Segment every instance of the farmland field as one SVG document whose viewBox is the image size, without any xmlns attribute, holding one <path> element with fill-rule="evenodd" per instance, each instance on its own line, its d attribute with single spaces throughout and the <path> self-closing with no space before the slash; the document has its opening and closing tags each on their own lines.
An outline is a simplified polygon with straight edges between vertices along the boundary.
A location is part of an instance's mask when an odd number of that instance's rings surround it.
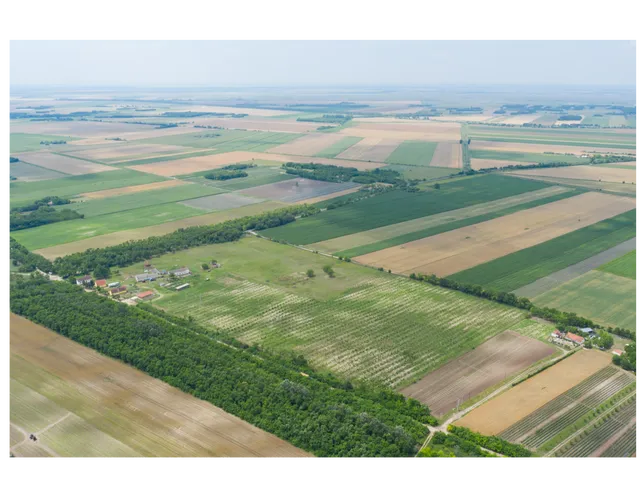
<svg viewBox="0 0 640 480">
<path fill-rule="evenodd" d="M 554 272 L 512 292 L 518 296 L 523 296 L 527 298 L 533 298 L 558 286 L 604 265 L 629 252 L 635 251 L 636 245 L 636 238 L 634 237 L 588 258 L 563 269 Z M 635 257 L 633 267 L 635 273 Z"/>
<path fill-rule="evenodd" d="M 41 167 L 72 175 L 79 175 L 104 172 L 114 170 L 114 168 L 109 166 L 82 160 L 45 151 L 31 152 L 20 154 L 20 161 Z"/>
<path fill-rule="evenodd" d="M 631 400 L 615 408 L 613 413 L 597 421 L 583 432 L 578 438 L 574 439 L 555 452 L 555 456 L 560 457 L 576 457 L 599 456 L 601 448 L 607 449 L 609 441 L 618 438 L 618 434 L 624 435 L 626 432 L 635 426 L 636 410 L 636 398 L 635 394 Z M 627 440 L 625 441 L 630 443 L 625 448 L 629 449 L 627 455 L 629 455 L 631 449 L 635 450 L 635 445 Z"/>
<path fill-rule="evenodd" d="M 546 143 L 539 143 L 534 140 L 527 142 L 522 142 L 518 139 L 489 140 L 484 138 L 480 140 L 473 140 L 471 145 L 474 150 L 504 151 L 543 154 L 567 154 L 580 155 L 590 153 L 609 153 L 625 155 L 635 154 L 635 145 L 632 147 L 614 147 L 583 145 L 579 142 L 575 144 L 568 142 L 570 144 Z"/>
<path fill-rule="evenodd" d="M 16 178 L 16 181 L 29 181 L 27 182 L 36 181 L 47 180 L 64 177 L 63 173 L 33 165 L 21 161 L 10 164 L 10 175 Z"/>
<path fill-rule="evenodd" d="M 330 146 L 324 149 L 317 152 L 316 155 L 320 157 L 328 158 L 332 158 L 336 157 L 344 151 L 356 144 L 362 140 L 362 138 L 358 137 L 341 136 L 340 140 L 339 140 Z"/>
<path fill-rule="evenodd" d="M 540 244 L 568 233 L 628 211 L 635 207 L 635 201 L 624 197 L 610 196 L 598 193 L 589 192 L 501 217 L 389 248 L 354 258 L 361 263 L 408 274 L 414 272 L 444 276 L 448 276 L 518 251 Z"/>
<path fill-rule="evenodd" d="M 187 228 L 193 226 L 210 225 L 247 216 L 255 215 L 287 206 L 278 202 L 267 201 L 228 210 L 206 214 L 200 210 L 201 215 L 180 219 L 146 227 L 138 227 L 97 236 L 50 247 L 39 249 L 36 252 L 52 260 L 60 256 L 84 251 L 90 248 L 103 247 L 117 245 L 127 241 L 144 239 L 149 237 L 162 235 L 173 232 L 181 228 Z"/>
<path fill-rule="evenodd" d="M 109 161 L 121 161 L 125 159 L 132 159 L 157 155 L 175 153 L 186 150 L 183 147 L 171 145 L 133 144 L 128 144 L 125 142 L 119 142 L 125 144 L 99 148 L 95 148 L 83 150 L 74 150 L 68 153 L 73 156 L 95 161 L 110 163 Z"/>
<path fill-rule="evenodd" d="M 292 141 L 301 136 L 298 134 L 261 131 L 194 129 L 195 133 L 190 133 L 178 135 L 169 135 L 158 138 L 140 140 L 140 143 L 146 143 L 172 145 L 196 148 L 215 148 L 219 152 L 227 152 L 236 150 L 249 151 L 259 151 L 263 152 L 278 145 Z"/>
<path fill-rule="evenodd" d="M 385 162 L 391 164 L 398 164 L 422 166 L 429 166 L 435 151 L 438 144 L 431 142 L 405 141 L 398 146 L 386 159 Z"/>
<path fill-rule="evenodd" d="M 155 225 L 187 218 L 205 213 L 201 210 L 176 203 L 167 203 L 111 213 L 101 216 L 54 223 L 34 228 L 12 232 L 12 236 L 19 242 L 29 249 L 34 250 L 76 241 L 123 230 Z M 101 246 L 100 242 L 96 243 L 92 247 Z"/>
<path fill-rule="evenodd" d="M 515 173 L 519 176 L 529 176 L 559 178 L 563 178 L 581 180 L 587 180 L 607 182 L 632 183 L 636 182 L 636 173 L 635 169 L 605 168 L 597 166 L 581 166 L 576 166 L 551 168 L 523 171 Z"/>
<path fill-rule="evenodd" d="M 600 267 L 599 270 L 620 276 L 636 280 L 636 251 L 634 250 Z"/>
<path fill-rule="evenodd" d="M 510 254 L 451 276 L 452 279 L 460 282 L 480 285 L 501 291 L 512 291 L 529 284 L 552 273 L 589 258 L 635 237 L 636 233 L 635 209 L 580 229 L 526 249 Z"/>
<path fill-rule="evenodd" d="M 300 137 L 288 142 L 269 149 L 269 151 L 273 153 L 304 156 L 313 156 L 324 150 L 330 149 L 336 144 L 343 140 L 342 136 L 335 134 L 310 133 L 310 134 Z M 246 150 L 244 147 L 240 149 Z"/>
<path fill-rule="evenodd" d="M 196 208 L 208 211 L 219 211 L 231 209 L 253 204 L 258 203 L 263 200 L 231 193 L 224 193 L 210 196 L 205 196 L 184 201 L 180 203 L 193 208 Z"/>
<path fill-rule="evenodd" d="M 167 180 L 163 177 L 122 169 L 118 169 L 113 171 L 60 178 L 44 182 L 13 182 L 10 186 L 11 206 L 22 205 L 47 196 L 56 196 L 69 197 L 84 193 L 145 184 Z"/>
<path fill-rule="evenodd" d="M 50 135 L 45 135 L 22 133 L 10 133 L 10 152 L 13 153 L 33 151 L 40 150 L 46 147 L 40 144 L 40 142 L 45 141 L 65 141 L 70 142 L 78 139 L 77 137 Z"/>
<path fill-rule="evenodd" d="M 547 184 L 536 182 L 521 182 L 503 181 L 509 177 L 492 175 L 465 178 L 458 181 L 442 183 L 441 188 L 437 190 L 433 189 L 424 192 L 412 193 L 397 190 L 360 201 L 337 209 L 325 211 L 312 217 L 306 218 L 288 225 L 266 230 L 262 233 L 266 236 L 296 244 L 305 245 L 427 216 L 544 188 Z"/>
<path fill-rule="evenodd" d="M 189 184 L 187 182 L 180 180 L 167 180 L 154 183 L 117 188 L 110 189 L 99 191 L 83 193 L 75 197 L 78 199 L 102 199 L 121 195 L 125 195 L 167 188 Z"/>
<path fill-rule="evenodd" d="M 223 267 L 207 273 L 208 281 L 200 274 L 189 278 L 190 288 L 182 292 L 160 289 L 162 297 L 153 304 L 181 316 L 187 309 L 200 325 L 221 329 L 244 341 L 280 350 L 293 350 L 304 354 L 315 366 L 351 378 L 362 378 L 394 386 L 415 380 L 521 321 L 525 312 L 448 290 L 396 277 L 257 238 L 251 237 L 238 242 L 201 247 L 154 259 L 154 265 L 161 269 L 185 264 L 197 273 L 202 263 L 214 257 Z M 141 272 L 142 264 L 120 270 L 123 277 Z M 334 279 L 322 272 L 325 265 L 331 265 L 335 273 Z M 314 269 L 315 277 L 308 278 L 307 269 Z"/>
<path fill-rule="evenodd" d="M 387 162 L 389 157 L 401 144 L 399 140 L 373 137 L 363 138 L 363 139 L 346 149 L 341 153 L 335 156 L 336 158 L 352 160 L 364 161 Z"/>
<path fill-rule="evenodd" d="M 223 192 L 222 190 L 197 184 L 187 184 L 167 188 L 140 192 L 108 197 L 108 198 L 84 200 L 56 208 L 61 209 L 70 209 L 74 210 L 88 218 L 119 212 L 170 203 L 213 195 Z"/>
<path fill-rule="evenodd" d="M 323 251 L 334 252 L 341 256 L 354 257 L 435 235 L 485 221 L 505 215 L 577 195 L 577 191 L 566 189 L 562 187 L 551 187 L 490 202 L 483 203 L 460 209 L 366 231 L 310 245 L 310 247 Z"/>
<path fill-rule="evenodd" d="M 522 443 L 526 447 L 541 453 L 550 451 L 601 413 L 612 407 L 633 393 L 635 388 L 635 380 L 633 376 L 612 365 L 597 372 L 578 384 L 552 400 L 526 417 L 512 425 L 498 435 L 512 442 Z"/>
<path fill-rule="evenodd" d="M 636 322 L 636 283 L 634 279 L 626 278 L 597 270 L 594 270 L 533 298 L 534 303 L 539 306 L 545 306 L 558 309 L 562 311 L 572 312 L 601 324 L 610 325 L 635 330 Z"/>
<path fill-rule="evenodd" d="M 503 151 L 481 150 L 477 150 L 471 149 L 470 153 L 473 159 L 485 159 L 532 163 L 539 163 L 543 164 L 548 163 L 562 162 L 567 163 L 587 163 L 588 159 L 581 158 L 574 155 L 557 155 L 516 152 Z"/>
<path fill-rule="evenodd" d="M 237 191 L 237 193 L 245 196 L 272 200 L 284 202 L 296 202 L 320 196 L 323 196 L 350 189 L 361 185 L 351 182 L 336 183 L 314 180 L 303 178 L 295 179 L 287 180 Z"/>
<path fill-rule="evenodd" d="M 402 391 L 406 395 L 427 404 L 435 415 L 441 415 L 456 407 L 457 403 L 474 396 L 482 392 L 493 385 L 522 370 L 532 364 L 554 353 L 557 349 L 537 340 L 523 336 L 512 331 L 506 331 L 492 338 L 473 350 L 453 360 Z"/>
<path fill-rule="evenodd" d="M 460 143 L 443 142 L 439 142 L 435 150 L 432 158 L 430 164 L 433 167 L 462 168 L 462 149 Z"/>
<path fill-rule="evenodd" d="M 466 427 L 485 435 L 497 435 L 529 415 L 555 398 L 607 366 L 611 363 L 610 355 L 602 352 L 591 350 L 584 350 L 576 353 L 547 369 L 483 404 L 469 413 L 455 424 Z"/>
<path fill-rule="evenodd" d="M 167 457 L 198 456 L 306 456 L 304 452 L 206 402 L 199 400 L 120 362 L 110 359 L 23 318 L 11 314 L 11 414 L 12 434 L 23 433 L 23 440 L 12 441 L 11 451 L 17 456 L 66 456 L 81 457 L 118 456 L 154 456 Z M 35 432 L 38 442 L 29 441 L 28 435 Z"/>
</svg>

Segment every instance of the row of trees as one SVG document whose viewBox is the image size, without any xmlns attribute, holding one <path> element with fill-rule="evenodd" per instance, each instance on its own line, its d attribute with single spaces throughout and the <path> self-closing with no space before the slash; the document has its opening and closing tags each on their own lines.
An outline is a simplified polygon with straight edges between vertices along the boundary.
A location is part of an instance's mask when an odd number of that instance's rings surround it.
<svg viewBox="0 0 640 480">
<path fill-rule="evenodd" d="M 378 168 L 362 172 L 355 168 L 321 164 L 286 162 L 282 167 L 288 174 L 311 179 L 339 183 L 348 181 L 365 184 L 378 183 L 387 183 L 397 185 L 406 183 L 401 177 L 399 172 L 392 170 Z"/>
<path fill-rule="evenodd" d="M 448 435 L 442 432 L 435 432 L 428 446 L 423 449 L 418 453 L 417 457 L 496 457 L 498 456 L 484 450 L 472 442 L 463 439 L 453 434 Z"/>
<path fill-rule="evenodd" d="M 10 216 L 10 231 L 32 228 L 47 224 L 70 220 L 84 218 L 84 215 L 74 210 L 66 209 L 58 210 L 52 207 L 46 206 L 41 206 L 36 210 L 25 214 L 19 213 L 12 213 Z"/>
<path fill-rule="evenodd" d="M 520 445 L 514 444 L 495 436 L 485 436 L 464 427 L 460 427 L 453 425 L 449 425 L 446 430 L 456 436 L 462 439 L 477 445 L 508 457 L 531 457 L 532 455 L 531 451 Z"/>
<path fill-rule="evenodd" d="M 11 209 L 11 213 L 15 213 L 18 212 L 22 213 L 36 210 L 43 206 L 64 205 L 72 202 L 68 199 L 57 196 L 47 196 L 26 205 L 15 207 Z"/>
<path fill-rule="evenodd" d="M 34 275 L 28 280 L 15 279 L 10 290 L 12 311 L 80 343 L 128 364 L 186 392 L 211 403 L 318 456 L 413 456 L 428 432 L 422 423 L 429 414 L 428 408 L 391 391 L 364 385 L 354 387 L 350 384 L 325 381 L 325 377 L 312 372 L 303 360 L 242 348 L 230 348 L 225 335 L 209 332 L 201 333 L 193 329 L 186 320 L 150 308 L 131 307 L 92 293 L 84 293 L 81 287 L 62 282 L 51 282 Z M 300 374 L 305 371 L 313 373 L 308 376 Z"/>
<path fill-rule="evenodd" d="M 10 238 L 10 257 L 13 265 L 17 267 L 19 272 L 32 272 L 38 269 L 45 272 L 49 272 L 53 271 L 53 266 L 51 262 L 42 256 L 31 252 L 12 238 Z"/>
<path fill-rule="evenodd" d="M 233 170 L 217 169 L 211 171 L 204 175 L 204 178 L 211 180 L 222 180 L 222 181 L 231 179 L 236 178 L 246 177 L 249 175 L 245 171 L 239 170 Z"/>
<path fill-rule="evenodd" d="M 246 230 L 260 230 L 286 224 L 295 221 L 296 217 L 310 215 L 318 212 L 317 208 L 311 205 L 296 205 L 253 216 L 249 216 L 212 225 L 196 226 L 178 230 L 169 234 L 97 249 L 89 249 L 85 251 L 58 258 L 53 262 L 53 271 L 64 277 L 74 275 L 91 273 L 100 266 L 110 268 L 115 266 L 124 267 L 157 256 L 199 246 L 211 244 L 229 242 L 240 239 Z"/>
</svg>

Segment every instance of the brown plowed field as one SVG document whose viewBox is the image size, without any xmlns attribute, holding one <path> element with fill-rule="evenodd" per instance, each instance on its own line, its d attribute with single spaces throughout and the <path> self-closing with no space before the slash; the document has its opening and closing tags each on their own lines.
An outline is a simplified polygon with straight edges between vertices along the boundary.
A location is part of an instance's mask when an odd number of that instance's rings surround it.
<svg viewBox="0 0 640 480">
<path fill-rule="evenodd" d="M 105 165 L 54 154 L 54 153 L 40 151 L 20 154 L 20 160 L 30 164 L 72 175 L 80 175 L 115 170 L 115 168 Z"/>
<path fill-rule="evenodd" d="M 599 370 L 611 364 L 611 355 L 595 350 L 582 350 L 555 365 L 507 391 L 475 409 L 455 424 L 466 427 L 485 435 L 496 435 L 556 397 L 565 392 Z"/>
<path fill-rule="evenodd" d="M 437 144 L 437 145 L 430 163 L 429 166 L 436 167 L 462 168 L 462 155 L 461 146 L 459 143 L 441 142 Z"/>
<path fill-rule="evenodd" d="M 362 161 L 367 160 L 378 162 L 384 162 L 391 154 L 402 142 L 401 140 L 386 139 L 382 138 L 369 137 L 362 140 L 339 154 L 336 158 L 351 160 L 358 160 Z"/>
<path fill-rule="evenodd" d="M 547 177 L 597 181 L 619 183 L 631 183 L 636 181 L 636 170 L 634 169 L 600 167 L 587 165 L 539 169 L 518 172 L 518 176 L 527 177 L 525 176 Z"/>
<path fill-rule="evenodd" d="M 23 318 L 12 314 L 10 320 L 11 377 L 22 385 L 20 393 L 35 391 L 46 398 L 46 403 L 68 412 L 49 425 L 46 434 L 37 435 L 45 451 L 68 456 L 84 456 L 88 453 L 107 456 L 115 454 L 170 457 L 221 456 L 248 457 L 309 456 L 307 453 L 207 402 L 198 399 L 122 363 L 102 355 Z M 80 433 L 83 437 L 80 443 L 73 438 Z M 24 402 L 29 402 L 31 395 L 24 395 Z"/>
<path fill-rule="evenodd" d="M 306 156 L 311 156 L 331 146 L 339 141 L 343 138 L 341 135 L 325 133 L 311 133 L 304 136 L 293 140 L 293 141 L 269 149 L 270 153 L 295 155 Z"/>
<path fill-rule="evenodd" d="M 89 199 L 99 199 L 128 194 L 161 189 L 182 185 L 190 183 L 182 180 L 175 179 L 166 181 L 146 184 L 112 189 L 98 191 L 86 193 L 79 195 L 78 198 Z"/>
<path fill-rule="evenodd" d="M 577 155 L 589 152 L 606 153 L 614 153 L 627 155 L 636 153 L 636 149 L 612 148 L 606 148 L 587 146 L 579 146 L 559 145 L 536 143 L 517 143 L 493 141 L 472 140 L 471 148 L 481 150 L 533 153 L 545 153 L 549 152 L 561 154 L 573 154 Z"/>
<path fill-rule="evenodd" d="M 355 258 L 360 263 L 408 274 L 414 272 L 433 274 L 444 277 L 568 233 L 635 208 L 635 199 L 592 192 L 565 199 L 448 232 L 392 247 Z"/>
<path fill-rule="evenodd" d="M 489 340 L 473 350 L 450 362 L 426 376 L 414 384 L 400 391 L 405 395 L 427 404 L 435 415 L 442 415 L 467 400 L 479 394 L 488 388 L 553 353 L 555 349 L 547 344 L 511 331 L 505 331 Z"/>
</svg>

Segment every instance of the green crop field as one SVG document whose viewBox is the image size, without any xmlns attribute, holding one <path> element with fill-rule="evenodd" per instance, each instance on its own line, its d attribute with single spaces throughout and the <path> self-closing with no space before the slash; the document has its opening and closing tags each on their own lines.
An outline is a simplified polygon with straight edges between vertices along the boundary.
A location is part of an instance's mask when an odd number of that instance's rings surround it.
<svg viewBox="0 0 640 480">
<path fill-rule="evenodd" d="M 46 147 L 40 144 L 41 141 L 66 141 L 68 142 L 79 139 L 78 137 L 51 135 L 28 134 L 24 133 L 10 133 L 10 152 L 12 153 L 32 151 L 39 150 Z"/>
<path fill-rule="evenodd" d="M 162 296 L 152 303 L 178 315 L 190 315 L 201 325 L 225 330 L 241 340 L 280 350 L 293 350 L 302 353 L 317 367 L 351 378 L 358 378 L 395 386 L 414 380 L 521 321 L 526 312 L 445 289 L 379 272 L 259 238 L 248 237 L 236 242 L 206 246 L 154 258 L 153 263 L 158 269 L 186 265 L 196 274 L 180 281 L 190 283 L 190 288 L 179 292 L 151 284 Z M 142 271 L 143 264 L 121 269 L 119 279 Z M 199 265 L 214 259 L 222 264 L 221 269 L 202 271 Z M 336 277 L 331 278 L 321 270 L 324 265 L 332 266 Z M 314 269 L 315 277 L 308 278 L 307 269 Z"/>
<path fill-rule="evenodd" d="M 98 173 L 65 177 L 57 179 L 37 182 L 13 182 L 10 186 L 10 192 L 11 206 L 22 205 L 34 200 L 49 196 L 71 197 L 78 194 L 123 187 L 152 183 L 166 180 L 166 178 L 150 174 L 124 169 L 116 170 Z"/>
<path fill-rule="evenodd" d="M 553 163 L 560 162 L 576 164 L 584 163 L 584 164 L 588 163 L 588 159 L 584 159 L 573 155 L 561 155 L 541 154 L 517 152 L 496 151 L 488 150 L 475 150 L 471 149 L 471 158 L 484 159 L 501 160 L 522 162 L 539 163 Z"/>
<path fill-rule="evenodd" d="M 209 180 L 203 177 L 207 172 L 198 172 L 198 176 L 186 175 L 178 177 L 189 181 L 229 191 L 233 191 L 240 190 L 296 178 L 294 175 L 287 174 L 279 167 L 261 166 L 245 170 L 249 177 L 234 178 L 229 180 L 219 181 Z"/>
<path fill-rule="evenodd" d="M 464 283 L 481 285 L 500 291 L 512 291 L 531 283 L 554 272 L 579 262 L 632 238 L 636 235 L 635 209 L 630 211 L 531 247 L 524 249 L 452 275 L 448 278 Z"/>
<path fill-rule="evenodd" d="M 384 240 L 337 252 L 336 255 L 347 257 L 356 257 L 394 246 L 446 232 L 467 226 L 472 225 L 517 212 L 574 196 L 582 192 L 571 190 L 554 195 L 511 206 L 470 217 L 451 221 L 427 228 L 395 236 Z"/>
<path fill-rule="evenodd" d="M 56 207 L 59 209 L 71 209 L 76 210 L 79 214 L 84 214 L 86 218 L 109 214 L 117 212 L 170 203 L 186 200 L 222 193 L 224 191 L 217 188 L 201 185 L 193 184 L 191 185 L 181 185 L 168 188 L 111 197 L 100 199 L 84 201 Z"/>
<path fill-rule="evenodd" d="M 598 270 L 624 277 L 636 280 L 636 251 L 634 250 L 606 264 L 601 266 Z"/>
<path fill-rule="evenodd" d="M 348 148 L 361 141 L 363 139 L 360 137 L 345 136 L 337 142 L 330 146 L 316 153 L 314 156 L 318 157 L 329 158 L 334 158 Z"/>
<path fill-rule="evenodd" d="M 262 233 L 266 236 L 296 244 L 304 245 L 413 219 L 418 218 L 535 190 L 545 188 L 547 184 L 518 178 L 494 175 L 468 177 L 459 181 L 442 183 L 439 189 L 411 193 L 401 190 L 396 190 L 318 214 L 284 226 L 266 230 Z"/>
<path fill-rule="evenodd" d="M 385 161 L 386 163 L 393 164 L 398 164 L 422 166 L 428 166 L 430 163 L 438 143 L 432 142 L 410 141 L 405 141 L 397 147 Z"/>
<path fill-rule="evenodd" d="M 177 203 L 170 203 L 145 207 L 88 218 L 60 222 L 29 229 L 12 232 L 12 236 L 27 248 L 33 250 L 44 248 L 85 239 L 109 233 L 155 225 L 200 215 L 208 213 L 200 209 L 193 208 Z M 94 248 L 98 248 L 102 245 L 97 244 Z"/>
<path fill-rule="evenodd" d="M 556 141 L 595 142 L 608 143 L 613 143 L 617 144 L 624 143 L 635 145 L 635 135 L 632 131 L 627 132 L 611 131 L 596 128 L 590 129 L 586 128 L 574 129 L 547 129 L 520 127 L 503 127 L 475 126 L 471 125 L 470 128 L 471 137 L 480 140 L 486 140 L 482 137 L 498 137 L 506 139 L 512 138 L 514 140 L 504 140 L 517 142 L 521 138 L 527 138 L 533 140 L 539 140 L 539 143 L 556 143 Z"/>
<path fill-rule="evenodd" d="M 556 308 L 562 311 L 574 312 L 596 322 L 635 330 L 636 322 L 636 284 L 635 280 L 597 270 L 593 270 L 583 275 L 563 284 L 532 299 L 536 305 Z"/>
<path fill-rule="evenodd" d="M 134 143 L 149 143 L 174 145 L 197 148 L 215 148 L 217 153 L 221 153 L 233 151 L 250 151 L 263 152 L 278 145 L 289 142 L 301 136 L 300 134 L 254 131 L 232 130 L 202 129 L 198 129 L 197 133 L 175 135 L 153 138 L 146 140 L 141 140 Z M 206 135 L 217 135 L 212 137 Z"/>
<path fill-rule="evenodd" d="M 174 160 L 178 160 L 187 158 L 191 158 L 209 155 L 216 153 L 216 149 L 208 149 L 210 150 L 205 150 L 193 152 L 176 154 L 172 155 L 167 155 L 136 160 L 126 162 L 118 163 L 118 166 L 126 167 L 140 165 L 155 163 Z"/>
<path fill-rule="evenodd" d="M 478 136 L 474 135 L 472 139 L 482 141 L 505 142 L 536 144 L 561 145 L 568 146 L 577 146 L 603 148 L 634 149 L 636 148 L 635 143 L 624 142 L 618 143 L 604 143 L 600 141 L 592 141 L 588 140 L 572 141 L 557 140 L 553 138 L 542 138 L 520 137 L 510 137 Z"/>
</svg>

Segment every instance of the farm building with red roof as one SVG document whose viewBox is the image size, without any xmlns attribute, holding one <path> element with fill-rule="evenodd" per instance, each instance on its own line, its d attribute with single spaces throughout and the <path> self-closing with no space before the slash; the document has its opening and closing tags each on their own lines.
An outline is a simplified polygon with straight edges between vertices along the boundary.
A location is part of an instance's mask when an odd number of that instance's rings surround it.
<svg viewBox="0 0 640 480">
<path fill-rule="evenodd" d="M 581 346 L 584 342 L 584 337 L 580 336 L 570 332 L 566 334 L 565 338 Z"/>
</svg>

